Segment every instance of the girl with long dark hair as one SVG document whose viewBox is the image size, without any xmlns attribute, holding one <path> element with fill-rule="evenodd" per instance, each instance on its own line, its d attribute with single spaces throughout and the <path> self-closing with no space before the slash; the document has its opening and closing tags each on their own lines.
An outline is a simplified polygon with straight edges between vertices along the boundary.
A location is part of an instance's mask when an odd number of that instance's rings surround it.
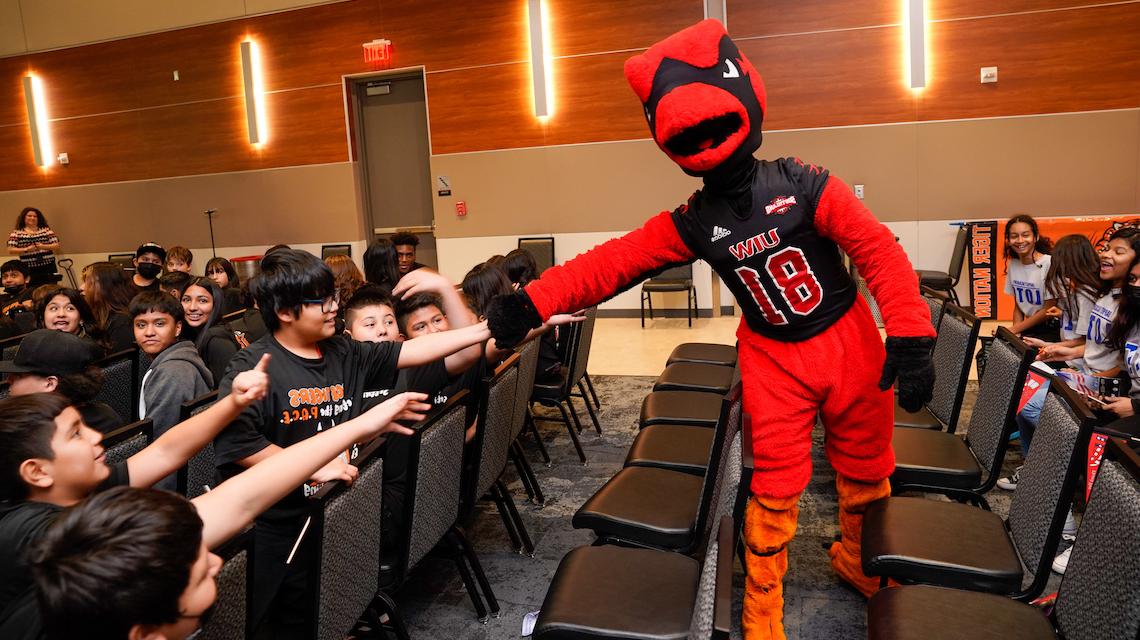
<svg viewBox="0 0 1140 640">
<path fill-rule="evenodd" d="M 1056 304 L 1045 287 L 1045 279 L 1051 264 L 1051 242 L 1046 238 L 1041 237 L 1037 223 L 1030 215 L 1015 215 L 1007 221 L 1005 229 L 1005 242 L 1004 255 L 1007 261 L 1005 293 L 1014 297 L 1015 303 L 1013 323 L 1010 329 L 1013 333 L 1036 338 L 1048 342 L 1055 342 L 1059 339 L 1058 323 L 1048 318 L 1048 310 Z"/>
<path fill-rule="evenodd" d="M 57 288 L 45 296 L 37 308 L 36 317 L 40 327 L 64 332 L 79 336 L 86 337 L 96 324 L 95 318 L 81 291 L 71 288 Z"/>
<path fill-rule="evenodd" d="M 395 245 L 388 239 L 382 238 L 374 241 L 366 250 L 363 256 L 364 274 L 366 282 L 378 285 L 391 292 L 400 278 L 399 260 Z"/>
<path fill-rule="evenodd" d="M 215 281 L 205 277 L 195 277 L 186 287 L 182 294 L 181 302 L 184 314 L 184 326 L 181 337 L 193 342 L 213 378 L 212 388 L 216 389 L 223 378 L 230 360 L 239 348 L 231 331 L 226 327 L 219 324 L 222 313 L 222 292 Z"/>
<path fill-rule="evenodd" d="M 216 283 L 222 292 L 222 308 L 221 313 L 225 315 L 242 309 L 246 306 L 243 302 L 241 283 L 235 268 L 229 260 L 221 257 L 214 257 L 207 262 L 204 272 L 205 276 Z"/>
<path fill-rule="evenodd" d="M 135 346 L 134 332 L 128 311 L 132 299 L 137 292 L 130 278 L 120 266 L 110 262 L 103 261 L 91 264 L 84 270 L 82 291 L 95 319 L 95 325 L 91 333 L 93 338 L 111 353 Z"/>
<path fill-rule="evenodd" d="M 1099 261 L 1096 251 L 1088 238 L 1078 234 L 1062 237 L 1054 246 L 1049 269 L 1045 278 L 1045 287 L 1049 298 L 1056 300 L 1056 306 L 1047 310 L 1047 315 L 1060 319 L 1060 342 L 1047 342 L 1031 337 L 1023 338 L 1027 344 L 1040 348 L 1046 355 L 1045 360 L 1050 361 L 1049 354 L 1055 347 L 1072 347 L 1083 345 L 1086 339 L 1090 314 L 1095 301 L 1099 297 L 1102 283 L 1099 277 Z M 1082 364 L 1080 360 L 1074 360 L 1067 365 L 1078 367 Z"/>
</svg>

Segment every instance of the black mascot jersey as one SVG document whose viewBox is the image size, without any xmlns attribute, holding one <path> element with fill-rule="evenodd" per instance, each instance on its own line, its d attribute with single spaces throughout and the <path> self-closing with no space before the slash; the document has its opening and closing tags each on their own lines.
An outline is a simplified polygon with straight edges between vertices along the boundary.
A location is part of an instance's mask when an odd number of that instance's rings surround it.
<svg viewBox="0 0 1140 640">
<path fill-rule="evenodd" d="M 741 305 L 746 322 L 753 331 L 770 338 L 788 342 L 806 340 L 835 323 L 852 306 L 858 291 L 843 263 L 838 245 L 818 232 L 814 224 L 814 214 L 828 179 L 828 171 L 785 158 L 774 161 L 758 161 L 752 184 L 752 211 L 736 213 L 729 199 L 698 190 L 686 205 L 673 212 L 673 221 L 686 247 L 713 267 Z"/>
</svg>

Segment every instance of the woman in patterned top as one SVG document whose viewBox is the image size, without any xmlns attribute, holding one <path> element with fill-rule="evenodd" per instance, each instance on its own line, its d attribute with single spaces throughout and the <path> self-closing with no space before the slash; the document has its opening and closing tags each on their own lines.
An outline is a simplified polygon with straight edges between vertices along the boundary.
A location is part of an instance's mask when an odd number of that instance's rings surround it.
<svg viewBox="0 0 1140 640">
<path fill-rule="evenodd" d="M 56 265 L 53 251 L 59 249 L 59 239 L 49 226 L 42 212 L 34 207 L 25 207 L 16 219 L 14 231 L 10 235 L 8 240 L 9 254 L 18 255 L 30 272 L 30 282 L 32 286 L 55 283 Z"/>
</svg>

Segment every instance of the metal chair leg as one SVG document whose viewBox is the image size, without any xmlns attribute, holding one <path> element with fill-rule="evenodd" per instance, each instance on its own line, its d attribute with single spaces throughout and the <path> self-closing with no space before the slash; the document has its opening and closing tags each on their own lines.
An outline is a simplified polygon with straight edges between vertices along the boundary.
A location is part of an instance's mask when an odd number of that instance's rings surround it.
<svg viewBox="0 0 1140 640">
<path fill-rule="evenodd" d="M 640 314 L 641 328 L 644 329 L 645 325 L 645 297 L 646 295 L 644 291 L 642 291 L 640 301 Z"/>
<path fill-rule="evenodd" d="M 569 410 L 574 422 L 576 429 L 579 434 L 582 432 L 582 425 L 578 415 L 572 403 L 572 397 L 568 394 L 564 400 Z"/>
<path fill-rule="evenodd" d="M 583 375 L 584 379 L 589 390 L 595 406 L 597 408 L 600 410 L 600 402 L 597 395 L 593 385 L 590 377 L 587 370 Z"/>
<path fill-rule="evenodd" d="M 580 379 L 577 385 L 585 406 L 599 436 L 602 432 L 602 430 L 598 418 L 587 396 L 585 386 Z"/>
<path fill-rule="evenodd" d="M 512 519 L 506 504 L 506 498 L 500 490 L 500 486 L 497 482 L 491 486 L 490 491 L 491 498 L 495 502 L 497 511 L 501 518 L 513 548 L 517 552 L 521 552 L 523 548 L 523 543 Z"/>
<path fill-rule="evenodd" d="M 526 425 L 532 433 L 541 456 L 545 464 L 550 467 L 552 463 L 550 456 L 545 447 L 541 434 L 538 430 L 537 425 L 528 407 L 524 418 L 527 424 Z"/>
<path fill-rule="evenodd" d="M 515 526 L 519 535 L 522 540 L 522 549 L 521 553 L 534 557 L 535 548 L 523 521 L 514 502 L 513 497 L 507 489 L 504 483 L 500 479 L 496 481 L 499 491 L 502 496 L 510 516 L 515 522 Z"/>
<path fill-rule="evenodd" d="M 687 308 L 686 308 L 688 323 L 688 327 L 691 328 L 692 326 L 692 315 L 691 310 L 695 310 L 695 296 L 694 289 L 690 288 L 689 292 L 687 292 Z"/>
<path fill-rule="evenodd" d="M 529 500 L 533 502 L 535 498 L 535 493 L 531 477 L 524 472 L 517 440 L 511 443 L 508 452 L 509 459 L 513 464 Z"/>
<path fill-rule="evenodd" d="M 470 569 L 467 565 L 465 555 L 458 548 L 454 558 L 455 564 L 477 614 L 478 619 L 485 624 L 488 619 L 488 612 L 486 607 L 473 579 Z"/>
<path fill-rule="evenodd" d="M 489 605 L 491 613 L 498 617 L 500 610 L 499 605 L 477 555 L 462 530 L 457 527 L 452 527 L 452 536 L 459 542 L 460 550 L 467 559 Z"/>
<path fill-rule="evenodd" d="M 530 486 L 533 493 L 530 497 L 531 501 L 540 506 L 545 506 L 545 497 L 541 489 L 540 484 L 529 462 L 525 456 L 521 445 L 517 440 L 513 443 L 516 453 L 516 463 L 521 464 L 520 475 L 526 475 L 529 479 Z"/>
<path fill-rule="evenodd" d="M 561 413 L 577 453 L 583 465 L 587 465 L 587 459 L 579 440 L 578 434 L 574 426 L 571 422 L 566 410 L 560 402 L 557 405 Z"/>
</svg>

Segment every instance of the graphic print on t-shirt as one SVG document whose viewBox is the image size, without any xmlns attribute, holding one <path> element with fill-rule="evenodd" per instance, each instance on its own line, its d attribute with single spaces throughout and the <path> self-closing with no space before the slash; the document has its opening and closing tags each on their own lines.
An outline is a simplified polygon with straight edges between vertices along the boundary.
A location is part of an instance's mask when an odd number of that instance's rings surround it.
<svg viewBox="0 0 1140 640">
<path fill-rule="evenodd" d="M 1098 302 L 1093 307 L 1090 314 L 1087 339 L 1096 343 L 1103 345 L 1105 341 L 1115 313 L 1115 309 L 1106 306 Z"/>
</svg>

